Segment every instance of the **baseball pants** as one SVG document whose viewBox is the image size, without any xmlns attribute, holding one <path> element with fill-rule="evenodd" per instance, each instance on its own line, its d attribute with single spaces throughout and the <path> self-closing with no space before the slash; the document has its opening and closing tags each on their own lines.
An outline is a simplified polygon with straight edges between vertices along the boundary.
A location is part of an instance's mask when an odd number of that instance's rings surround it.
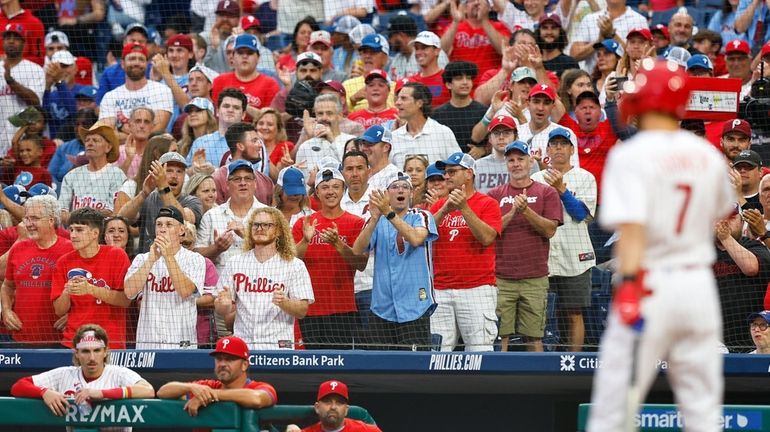
<svg viewBox="0 0 770 432">
<path fill-rule="evenodd" d="M 602 338 L 599 355 L 600 367 L 595 373 L 593 383 L 592 405 L 587 427 L 588 432 L 615 432 L 623 430 L 626 408 L 625 396 L 630 383 L 634 337 L 640 337 L 637 353 L 636 381 L 642 403 L 659 372 L 658 360 L 667 361 L 667 377 L 674 393 L 677 404 L 684 418 L 686 431 L 717 432 L 723 392 L 722 355 L 718 349 L 722 332 L 721 316 L 715 281 L 710 266 L 696 269 L 657 270 L 647 273 L 645 284 L 653 293 L 642 301 L 642 314 L 645 320 L 643 331 L 638 333 L 620 321 L 614 310 L 610 312 L 607 328 Z"/>
</svg>

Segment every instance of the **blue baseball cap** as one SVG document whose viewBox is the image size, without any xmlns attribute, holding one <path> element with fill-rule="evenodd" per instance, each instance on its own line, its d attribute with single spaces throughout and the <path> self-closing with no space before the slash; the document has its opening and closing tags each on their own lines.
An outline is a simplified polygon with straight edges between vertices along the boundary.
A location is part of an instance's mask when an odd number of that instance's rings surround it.
<svg viewBox="0 0 770 432">
<path fill-rule="evenodd" d="M 695 68 L 702 68 L 713 72 L 713 64 L 709 58 L 705 55 L 701 54 L 697 54 L 692 56 L 691 56 L 686 65 L 686 69 L 688 70 Z"/>
<path fill-rule="evenodd" d="M 25 187 L 30 186 L 31 183 L 33 179 L 33 175 L 30 172 L 26 171 L 21 171 L 16 177 L 14 181 L 15 186 L 16 185 L 21 185 Z"/>
<path fill-rule="evenodd" d="M 362 136 L 358 137 L 359 140 L 362 140 L 372 144 L 377 144 L 381 142 L 392 144 L 392 135 L 391 131 L 387 129 L 380 125 L 375 125 L 368 128 Z"/>
<path fill-rule="evenodd" d="M 41 183 L 36 183 L 29 188 L 25 191 L 20 192 L 20 195 L 27 198 L 36 196 L 49 195 L 56 197 L 57 195 L 53 188 L 45 184 Z"/>
<path fill-rule="evenodd" d="M 377 51 L 381 51 L 387 55 L 389 55 L 389 44 L 386 39 L 382 36 L 378 34 L 371 34 L 365 36 L 362 40 L 361 45 L 359 49 L 365 47 L 373 49 Z"/>
<path fill-rule="evenodd" d="M 209 99 L 198 97 L 194 97 L 184 108 L 184 112 L 188 113 L 190 108 L 195 107 L 201 110 L 208 110 L 213 117 L 215 112 L 213 103 Z"/>
<path fill-rule="evenodd" d="M 548 140 L 549 142 L 553 139 L 557 137 L 560 137 L 565 139 L 571 143 L 571 139 L 572 133 L 568 129 L 559 127 L 554 129 L 550 132 L 548 136 Z"/>
<path fill-rule="evenodd" d="M 292 166 L 281 169 L 276 183 L 281 186 L 286 194 L 291 196 L 302 195 L 306 195 L 307 193 L 305 186 L 305 180 L 302 171 Z"/>
<path fill-rule="evenodd" d="M 766 310 L 759 312 L 750 314 L 748 317 L 748 321 L 750 322 L 754 320 L 755 318 L 760 317 L 764 319 L 767 323 L 770 323 L 770 310 Z"/>
<path fill-rule="evenodd" d="M 427 167 L 426 172 L 426 180 L 436 176 L 443 178 L 444 175 L 444 171 L 436 167 L 436 164 L 432 164 Z"/>
<path fill-rule="evenodd" d="M 87 98 L 94 99 L 96 98 L 97 90 L 94 86 L 84 86 L 80 88 L 75 96 L 76 98 L 81 97 Z"/>
<path fill-rule="evenodd" d="M 25 187 L 21 185 L 12 185 L 4 188 L 3 192 L 10 200 L 19 205 L 23 204 L 25 200 L 21 193 L 26 191 Z M 6 207 L 0 203 L 0 209 L 4 209 Z"/>
<path fill-rule="evenodd" d="M 443 170 L 448 166 L 460 166 L 467 169 L 475 169 L 475 161 L 471 155 L 461 152 L 456 152 L 449 156 L 446 160 L 442 161 L 437 161 L 435 164 L 438 169 Z"/>
<path fill-rule="evenodd" d="M 623 54 L 623 50 L 619 43 L 612 39 L 606 39 L 601 42 L 598 42 L 593 45 L 594 50 L 602 48 L 606 49 L 607 51 L 616 55 L 621 58 Z"/>
<path fill-rule="evenodd" d="M 251 50 L 258 53 L 259 47 L 259 42 L 256 36 L 251 34 L 239 34 L 235 39 L 234 50 L 241 48 L 246 48 Z"/>
<path fill-rule="evenodd" d="M 507 155 L 512 151 L 516 151 L 520 152 L 525 155 L 529 156 L 529 146 L 522 141 L 516 140 L 506 146 L 504 154 Z M 550 133 L 549 138 L 550 140 Z"/>
<path fill-rule="evenodd" d="M 251 173 L 255 172 L 252 166 L 248 161 L 241 159 L 229 163 L 228 168 L 228 176 L 230 176 L 236 171 L 240 169 L 248 169 Z"/>
</svg>

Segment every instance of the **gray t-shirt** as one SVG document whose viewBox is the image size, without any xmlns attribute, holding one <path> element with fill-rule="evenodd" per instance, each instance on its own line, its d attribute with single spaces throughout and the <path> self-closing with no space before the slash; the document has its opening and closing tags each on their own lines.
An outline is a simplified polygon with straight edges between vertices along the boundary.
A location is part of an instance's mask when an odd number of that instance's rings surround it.
<svg viewBox="0 0 770 432">
<path fill-rule="evenodd" d="M 146 198 L 142 206 L 140 216 L 138 221 L 140 228 L 139 253 L 147 253 L 155 237 L 155 220 L 160 209 L 165 206 L 157 190 L 155 190 Z M 183 208 L 188 208 L 194 213 L 196 222 L 196 228 L 202 219 L 202 204 L 197 197 L 189 195 L 180 195 L 177 199 Z"/>
<path fill-rule="evenodd" d="M 490 190 L 509 181 L 509 175 L 507 170 L 507 166 L 505 158 L 499 159 L 494 159 L 494 153 L 477 160 L 475 166 L 475 187 L 477 191 L 486 194 Z"/>
</svg>

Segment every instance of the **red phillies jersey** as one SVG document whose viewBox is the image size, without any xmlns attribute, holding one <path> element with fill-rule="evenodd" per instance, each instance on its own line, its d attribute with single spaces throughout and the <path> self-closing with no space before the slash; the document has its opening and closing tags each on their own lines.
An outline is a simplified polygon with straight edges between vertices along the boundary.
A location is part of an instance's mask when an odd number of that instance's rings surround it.
<svg viewBox="0 0 770 432">
<path fill-rule="evenodd" d="M 245 388 L 255 390 L 261 390 L 267 392 L 273 400 L 273 404 L 277 404 L 278 400 L 276 391 L 274 387 L 268 383 L 256 381 L 248 379 L 244 387 Z M 217 380 L 208 379 L 206 380 L 197 380 L 193 383 L 202 385 L 207 386 L 214 389 L 223 389 L 223 383 Z"/>
<path fill-rule="evenodd" d="M 24 49 L 22 54 L 23 58 L 36 63 L 42 66 L 44 65 L 45 51 L 44 41 L 45 33 L 42 22 L 28 10 L 23 10 L 9 19 L 1 10 L 0 12 L 0 29 L 4 29 L 8 23 L 21 24 L 25 32 L 25 40 Z M 4 55 L 4 50 L 2 44 L 0 44 L 0 55 Z"/>
<path fill-rule="evenodd" d="M 344 425 L 341 432 L 381 432 L 381 429 L 375 425 L 371 425 L 363 422 L 359 420 L 355 420 L 346 418 L 344 421 Z M 322 429 L 320 423 L 317 423 L 313 425 L 306 428 L 302 429 L 302 432 L 324 432 L 324 429 Z"/>
<path fill-rule="evenodd" d="M 483 75 L 486 70 L 499 67 L 502 59 L 501 55 L 496 52 L 484 30 L 482 27 L 474 28 L 470 25 L 468 21 L 464 20 L 458 25 L 453 44 L 450 60 L 455 61 L 466 61 L 477 64 L 479 71 L 479 76 Z M 507 41 L 511 34 L 509 29 L 502 23 L 497 21 L 489 21 L 501 36 L 503 41 Z"/>
<path fill-rule="evenodd" d="M 425 85 L 430 91 L 432 95 L 432 107 L 435 108 L 449 101 L 451 97 L 448 89 L 444 83 L 442 75 L 443 73 L 443 68 L 434 74 L 429 76 L 423 76 L 419 73 L 408 77 L 410 82 L 419 82 Z"/>
<path fill-rule="evenodd" d="M 443 220 L 437 221 L 439 238 L 433 243 L 434 259 L 434 285 L 436 289 L 457 289 L 472 288 L 487 284 L 496 285 L 495 266 L 495 242 L 485 247 L 475 238 L 460 211 L 456 210 L 445 216 Z M 502 228 L 501 213 L 497 201 L 482 193 L 476 191 L 467 201 L 468 205 L 480 219 L 495 230 L 500 235 Z M 439 211 L 446 201 L 446 196 L 434 204 L 430 210 L 434 215 Z"/>
<path fill-rule="evenodd" d="M 56 261 L 63 255 L 74 250 L 69 239 L 59 237 L 54 245 L 46 249 L 40 249 L 32 239 L 21 240 L 9 250 L 5 275 L 6 281 L 13 282 L 15 287 L 15 301 L 13 309 L 23 324 L 21 331 L 11 333 L 14 341 L 35 344 L 51 343 L 60 339 L 59 333 L 53 326 L 58 317 L 54 314 L 51 298 L 51 282 Z"/>
<path fill-rule="evenodd" d="M 276 145 L 272 151 L 269 156 L 270 161 L 275 165 L 278 165 L 280 161 L 284 154 L 284 151 L 287 150 L 291 152 L 295 146 L 291 141 L 283 141 L 276 144 Z"/>
<path fill-rule="evenodd" d="M 130 263 L 125 251 L 117 247 L 102 244 L 97 254 L 90 258 L 82 258 L 77 251 L 67 253 L 58 260 L 53 275 L 51 294 L 51 301 L 60 297 L 68 280 L 70 271 L 77 270 L 83 270 L 88 273 L 86 277 L 91 284 L 105 290 L 122 291 L 125 275 Z M 126 308 L 110 305 L 90 295 L 70 295 L 71 303 L 67 323 L 62 335 L 62 345 L 72 348 L 72 340 L 78 327 L 84 324 L 93 323 L 100 325 L 106 330 L 110 340 L 109 347 L 115 349 L 126 349 Z"/>
<path fill-rule="evenodd" d="M 214 81 L 212 87 L 212 100 L 217 102 L 219 94 L 223 89 L 232 87 L 240 90 L 247 96 L 248 104 L 256 108 L 262 108 L 269 107 L 274 97 L 279 92 L 279 85 L 275 80 L 266 75 L 260 74 L 254 79 L 248 82 L 239 80 L 234 72 L 228 72 L 219 75 Z"/>
<path fill-rule="evenodd" d="M 320 233 L 336 224 L 340 238 L 351 248 L 364 225 L 364 219 L 347 212 L 335 219 L 328 219 L 318 211 L 310 216 L 311 221 L 317 221 L 316 231 L 308 246 L 303 260 L 310 275 L 316 303 L 310 304 L 307 316 L 319 316 L 357 311 L 355 302 L 353 281 L 356 270 L 348 264 L 332 245 L 325 242 L 321 239 Z M 300 218 L 295 224 L 292 231 L 295 242 L 300 243 L 303 237 L 304 218 Z"/>
<path fill-rule="evenodd" d="M 597 187 L 597 197 L 600 197 L 602 175 L 609 150 L 615 145 L 618 139 L 612 130 L 608 120 L 599 122 L 597 128 L 591 132 L 583 132 L 575 121 L 570 115 L 565 114 L 558 123 L 570 129 L 575 133 L 578 143 L 578 148 L 576 149 L 580 163 L 580 167 L 588 171 L 595 176 Z"/>
<path fill-rule="evenodd" d="M 375 113 L 366 108 L 355 111 L 348 115 L 348 119 L 356 122 L 362 125 L 365 130 L 372 126 L 376 125 L 380 125 L 390 120 L 396 120 L 398 111 L 395 107 L 393 107 L 383 111 Z"/>
</svg>

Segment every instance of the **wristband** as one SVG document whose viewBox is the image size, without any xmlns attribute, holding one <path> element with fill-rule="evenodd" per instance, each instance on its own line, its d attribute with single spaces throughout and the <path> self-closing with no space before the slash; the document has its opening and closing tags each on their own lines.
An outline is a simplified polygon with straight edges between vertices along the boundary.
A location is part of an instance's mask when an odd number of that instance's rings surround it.
<svg viewBox="0 0 770 432">
<path fill-rule="evenodd" d="M 482 117 L 481 122 L 485 127 L 489 125 L 490 122 L 491 124 L 491 119 L 485 114 L 483 118 Z"/>
<path fill-rule="evenodd" d="M 171 192 L 171 188 L 170 186 L 166 186 L 165 188 L 159 190 L 159 193 L 162 195 L 166 194 Z"/>
<path fill-rule="evenodd" d="M 770 232 L 766 231 L 764 234 L 758 237 L 758 240 L 763 242 L 769 238 L 770 238 Z"/>
<path fill-rule="evenodd" d="M 115 388 L 102 390 L 102 394 L 104 398 L 111 399 L 126 399 L 130 397 L 130 388 L 126 387 L 117 387 Z"/>
<path fill-rule="evenodd" d="M 395 218 L 396 216 L 396 214 L 393 210 L 386 215 L 386 218 L 387 220 L 391 220 Z"/>
<path fill-rule="evenodd" d="M 622 281 L 625 282 L 636 282 L 638 278 L 639 277 L 635 274 L 633 275 L 625 275 L 622 277 Z"/>
</svg>

